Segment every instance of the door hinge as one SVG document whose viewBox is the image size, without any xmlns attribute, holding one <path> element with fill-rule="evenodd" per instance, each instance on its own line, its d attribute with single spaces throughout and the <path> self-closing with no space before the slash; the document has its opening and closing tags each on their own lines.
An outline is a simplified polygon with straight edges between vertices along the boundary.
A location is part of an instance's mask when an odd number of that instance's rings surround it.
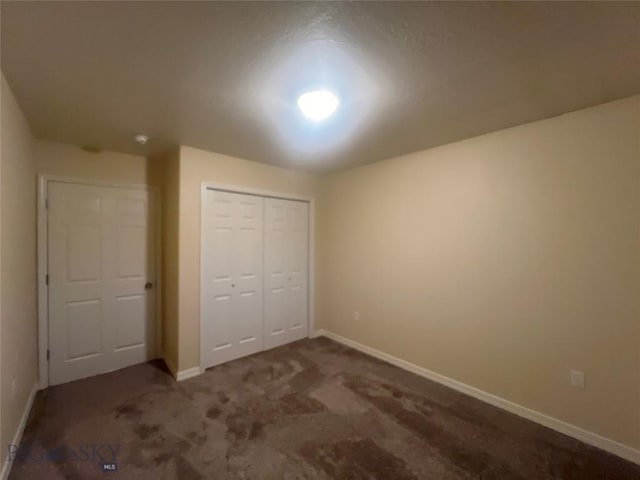
<svg viewBox="0 0 640 480">
<path fill-rule="evenodd" d="M 48 209 L 49 209 L 49 200 L 47 197 L 45 200 L 45 208 Z"/>
<path fill-rule="evenodd" d="M 49 361 L 50 357 L 50 351 L 51 350 L 47 349 L 46 356 L 47 361 Z"/>
<path fill-rule="evenodd" d="M 47 286 L 48 284 L 49 286 L 49 274 L 46 274 L 45 281 Z"/>
</svg>

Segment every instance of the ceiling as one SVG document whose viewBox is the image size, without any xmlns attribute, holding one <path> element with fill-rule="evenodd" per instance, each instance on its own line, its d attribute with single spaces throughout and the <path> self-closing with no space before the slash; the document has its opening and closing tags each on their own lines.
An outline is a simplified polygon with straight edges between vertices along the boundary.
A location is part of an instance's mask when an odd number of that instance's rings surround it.
<svg viewBox="0 0 640 480">
<path fill-rule="evenodd" d="M 38 138 L 151 156 L 179 144 L 267 163 L 322 172 L 363 164 L 548 117 L 640 92 L 640 3 L 603 2 L 488 3 L 427 2 L 299 2 L 1 2 L 1 67 Z M 296 105 L 297 95 L 315 87 L 330 88 L 340 97 L 341 105 L 334 116 L 318 125 L 304 119 Z M 132 141 L 134 133 L 145 133 L 152 138 L 144 147 Z"/>
</svg>

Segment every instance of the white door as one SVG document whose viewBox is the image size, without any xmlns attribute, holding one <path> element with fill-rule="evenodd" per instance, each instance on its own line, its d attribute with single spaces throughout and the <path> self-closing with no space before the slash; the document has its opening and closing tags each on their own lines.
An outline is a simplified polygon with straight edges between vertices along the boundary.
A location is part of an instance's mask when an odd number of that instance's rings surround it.
<svg viewBox="0 0 640 480">
<path fill-rule="evenodd" d="M 271 348 L 307 337 L 308 329 L 308 203 L 297 201 L 268 198 L 265 201 L 265 311 L 264 336 L 265 348 Z"/>
<path fill-rule="evenodd" d="M 263 347 L 262 334 L 263 312 L 262 290 L 263 262 L 263 197 L 212 190 L 207 190 L 203 207 L 202 282 L 201 318 L 203 323 L 201 345 L 205 368 L 261 351 Z"/>
<path fill-rule="evenodd" d="M 49 181 L 48 189 L 49 361 L 49 383 L 53 385 L 118 369 L 154 358 L 155 304 L 155 244 L 156 234 L 152 196 L 147 190 L 103 187 Z"/>
</svg>

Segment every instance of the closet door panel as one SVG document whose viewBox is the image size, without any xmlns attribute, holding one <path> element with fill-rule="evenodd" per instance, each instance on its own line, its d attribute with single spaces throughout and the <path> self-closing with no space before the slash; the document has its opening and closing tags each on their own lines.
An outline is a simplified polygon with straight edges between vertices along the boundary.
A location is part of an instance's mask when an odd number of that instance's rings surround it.
<svg viewBox="0 0 640 480">
<path fill-rule="evenodd" d="M 286 343 L 288 313 L 287 309 L 286 274 L 287 266 L 286 262 L 287 240 L 287 211 L 285 201 L 276 199 L 265 199 L 265 253 L 264 257 L 265 269 L 265 311 L 264 338 L 265 348 L 271 348 Z"/>
<path fill-rule="evenodd" d="M 288 319 L 288 341 L 295 341 L 308 336 L 308 203 L 290 201 L 288 207 L 288 239 L 288 255 L 289 265 L 287 278 L 288 282 L 288 306 L 289 310 Z"/>
<path fill-rule="evenodd" d="M 211 366 L 261 351 L 263 342 L 262 337 L 263 310 L 262 297 L 262 252 L 263 198 L 213 190 L 208 190 L 205 197 L 204 214 L 203 270 L 202 329 L 202 345 L 205 367 Z"/>
<path fill-rule="evenodd" d="M 262 330 L 263 318 L 263 222 L 264 211 L 263 207 L 264 201 L 262 197 L 247 195 L 237 195 L 236 214 L 237 226 L 234 237 L 234 282 L 233 286 L 234 294 L 235 345 L 238 357 L 252 354 L 262 350 L 263 346 Z"/>
<path fill-rule="evenodd" d="M 202 343 L 206 366 L 214 365 L 217 360 L 233 349 L 233 291 L 231 286 L 233 282 L 234 229 L 235 225 L 233 216 L 234 204 L 234 195 L 227 193 L 208 190 L 206 193 L 205 212 L 203 252 L 203 280 L 204 284 L 202 305 L 203 339 Z"/>
<path fill-rule="evenodd" d="M 308 297 L 308 203 L 276 199 L 265 199 L 265 348 L 271 348 L 306 337 L 308 333 Z"/>
</svg>

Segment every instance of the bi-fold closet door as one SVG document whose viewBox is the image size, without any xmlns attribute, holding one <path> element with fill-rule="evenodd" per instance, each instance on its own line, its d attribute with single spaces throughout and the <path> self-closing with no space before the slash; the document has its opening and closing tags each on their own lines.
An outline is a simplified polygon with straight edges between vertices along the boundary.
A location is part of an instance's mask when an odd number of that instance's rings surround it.
<svg viewBox="0 0 640 480">
<path fill-rule="evenodd" d="M 304 202 L 267 198 L 265 202 L 264 281 L 264 349 L 272 348 L 307 337 L 308 329 L 308 204 Z"/>
<path fill-rule="evenodd" d="M 308 203 L 209 189 L 205 192 L 203 208 L 202 279 L 202 363 L 206 368 L 306 337 L 308 333 Z"/>
</svg>

